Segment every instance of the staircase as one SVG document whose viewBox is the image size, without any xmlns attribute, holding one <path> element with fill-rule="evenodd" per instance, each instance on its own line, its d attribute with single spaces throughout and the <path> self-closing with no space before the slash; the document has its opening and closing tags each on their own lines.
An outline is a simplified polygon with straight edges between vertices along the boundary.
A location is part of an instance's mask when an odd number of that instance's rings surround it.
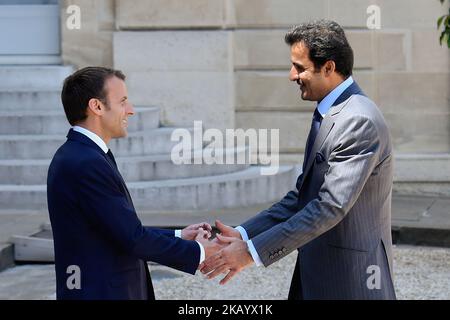
<svg viewBox="0 0 450 320">
<path fill-rule="evenodd" d="M 135 107 L 135 115 L 129 118 L 128 137 L 111 141 L 109 146 L 115 155 L 121 172 L 127 184 L 138 212 L 156 212 L 246 207 L 277 201 L 293 186 L 294 172 L 293 167 L 280 167 L 278 174 L 271 176 L 261 176 L 259 166 L 250 166 L 245 164 L 221 165 L 194 164 L 190 165 L 174 165 L 170 157 L 171 148 L 178 142 L 173 142 L 169 139 L 174 128 L 161 127 L 158 107 Z M 46 177 L 49 164 L 56 150 L 66 139 L 66 133 L 70 127 L 65 117 L 60 100 L 60 92 L 63 79 L 73 71 L 69 66 L 1 66 L 0 71 L 0 149 L 0 212 L 31 212 L 47 213 L 46 192 Z M 233 153 L 245 152 L 246 150 L 224 150 Z"/>
</svg>

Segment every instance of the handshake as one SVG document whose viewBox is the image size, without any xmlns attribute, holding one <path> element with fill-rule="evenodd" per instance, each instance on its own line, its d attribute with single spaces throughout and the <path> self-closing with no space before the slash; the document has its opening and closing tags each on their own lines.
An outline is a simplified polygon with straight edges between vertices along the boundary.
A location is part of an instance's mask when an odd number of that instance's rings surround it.
<svg viewBox="0 0 450 320">
<path fill-rule="evenodd" d="M 181 238 L 187 240 L 195 240 L 203 246 L 205 254 L 205 260 L 199 264 L 198 269 L 210 279 L 214 278 L 220 274 L 227 274 L 219 283 L 222 285 L 229 281 L 235 275 L 254 262 L 252 257 L 248 249 L 247 242 L 243 241 L 239 231 L 216 220 L 215 224 L 218 231 L 215 238 L 211 239 L 211 235 L 212 229 L 211 225 L 205 222 L 191 225 L 181 231 Z"/>
</svg>

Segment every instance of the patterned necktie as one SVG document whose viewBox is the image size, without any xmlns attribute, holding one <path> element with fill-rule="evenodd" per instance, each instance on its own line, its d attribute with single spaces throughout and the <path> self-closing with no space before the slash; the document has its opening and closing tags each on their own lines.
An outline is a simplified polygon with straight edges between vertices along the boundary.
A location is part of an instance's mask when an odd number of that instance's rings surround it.
<svg viewBox="0 0 450 320">
<path fill-rule="evenodd" d="M 116 172 L 120 178 L 124 189 L 125 190 L 128 202 L 133 206 L 133 202 L 132 201 L 131 196 L 124 180 L 118 169 L 117 164 L 113 155 L 110 149 L 109 149 L 107 153 L 108 158 L 110 159 L 112 163 L 115 167 L 116 168 Z"/>
<path fill-rule="evenodd" d="M 316 138 L 319 131 L 322 119 L 322 117 L 318 110 L 316 108 L 313 115 L 310 132 L 309 133 L 307 141 L 306 148 L 305 156 L 303 164 L 303 172 L 305 169 L 306 164 L 308 161 L 308 159 Z"/>
<path fill-rule="evenodd" d="M 108 149 L 107 155 L 115 166 L 117 169 L 117 164 L 113 155 L 110 149 Z"/>
</svg>

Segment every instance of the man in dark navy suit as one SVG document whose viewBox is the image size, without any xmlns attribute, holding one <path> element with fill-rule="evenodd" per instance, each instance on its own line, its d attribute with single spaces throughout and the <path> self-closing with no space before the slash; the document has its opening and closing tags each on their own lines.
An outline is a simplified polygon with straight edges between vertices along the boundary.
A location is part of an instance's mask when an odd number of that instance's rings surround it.
<svg viewBox="0 0 450 320">
<path fill-rule="evenodd" d="M 131 197 L 113 156 L 107 145 L 111 139 L 127 136 L 127 119 L 133 112 L 133 107 L 128 101 L 124 75 L 120 71 L 98 67 L 87 67 L 76 72 L 65 80 L 61 96 L 67 118 L 72 127 L 67 136 L 67 140 L 57 151 L 48 170 L 47 189 L 48 207 L 54 238 L 57 299 L 154 299 L 154 293 L 146 261 L 153 261 L 194 275 L 201 262 L 220 247 L 207 240 L 211 226 L 206 223 L 192 225 L 182 230 L 173 231 L 143 226 L 136 214 Z"/>
</svg>

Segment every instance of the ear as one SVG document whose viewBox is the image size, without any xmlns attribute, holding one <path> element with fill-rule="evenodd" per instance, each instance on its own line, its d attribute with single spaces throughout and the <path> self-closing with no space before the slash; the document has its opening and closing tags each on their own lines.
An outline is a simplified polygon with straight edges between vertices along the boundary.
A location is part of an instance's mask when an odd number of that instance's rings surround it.
<svg viewBox="0 0 450 320">
<path fill-rule="evenodd" d="M 335 71 L 336 67 L 335 62 L 331 60 L 327 60 L 323 66 L 323 68 L 325 75 L 326 76 L 330 76 Z"/>
<path fill-rule="evenodd" d="M 97 115 L 102 115 L 104 111 L 105 108 L 102 102 L 99 100 L 95 98 L 91 98 L 88 103 L 88 109 L 93 113 Z"/>
</svg>

